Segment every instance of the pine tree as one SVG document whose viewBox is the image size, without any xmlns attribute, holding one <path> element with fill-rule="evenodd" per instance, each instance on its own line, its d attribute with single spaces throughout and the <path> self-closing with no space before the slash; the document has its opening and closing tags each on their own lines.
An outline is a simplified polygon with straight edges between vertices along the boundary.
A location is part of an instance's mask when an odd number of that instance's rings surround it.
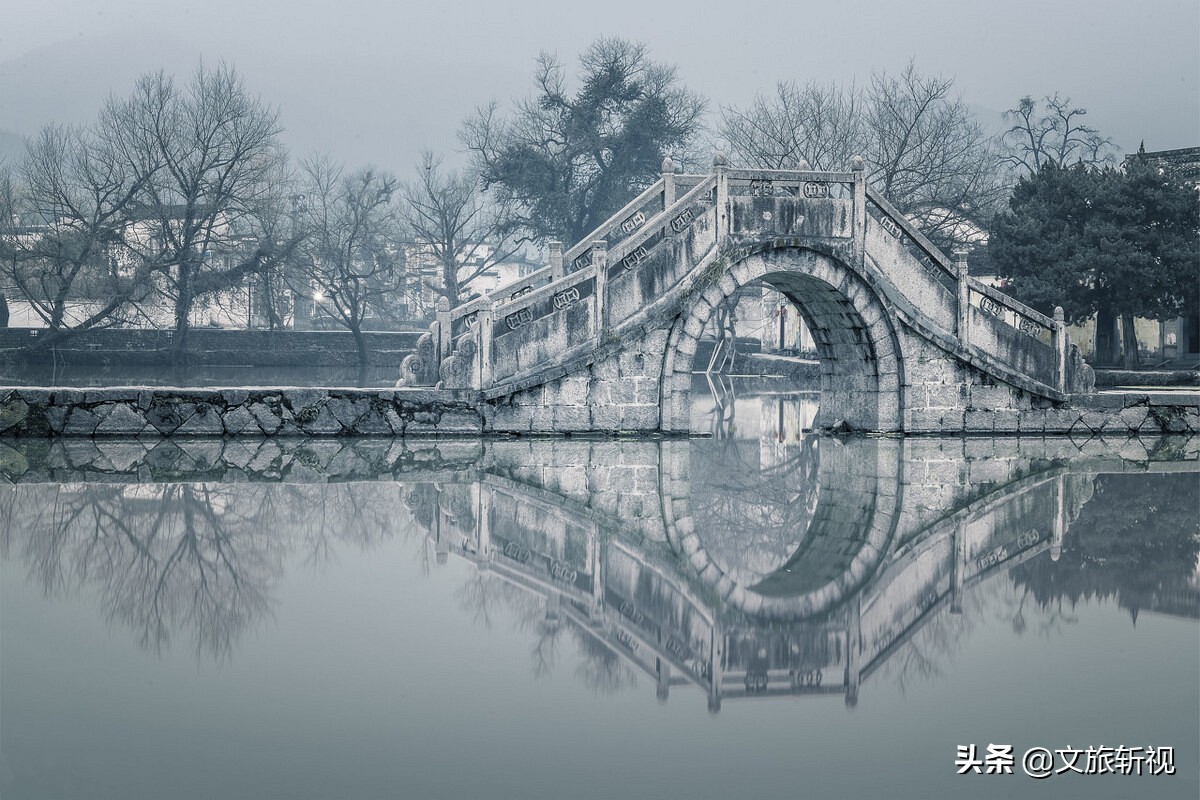
<svg viewBox="0 0 1200 800">
<path fill-rule="evenodd" d="M 1133 318 L 1168 319 L 1196 309 L 1200 295 L 1200 194 L 1139 158 L 1133 158 L 1124 169 L 1096 169 L 1081 164 L 1062 169 L 1051 162 L 1017 184 L 1007 211 L 994 221 L 988 253 L 1014 296 L 1049 314 L 1055 305 L 1062 305 L 1070 321 L 1079 322 L 1098 314 L 1100 324 L 1116 315 L 1122 319 L 1124 362 L 1128 369 L 1139 365 Z"/>
</svg>

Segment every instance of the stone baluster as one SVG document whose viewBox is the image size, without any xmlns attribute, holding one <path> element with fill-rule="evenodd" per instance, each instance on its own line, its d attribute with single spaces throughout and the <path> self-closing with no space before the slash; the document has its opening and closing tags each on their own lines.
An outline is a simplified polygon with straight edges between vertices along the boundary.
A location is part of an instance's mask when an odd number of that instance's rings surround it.
<svg viewBox="0 0 1200 800">
<path fill-rule="evenodd" d="M 563 245 L 561 241 L 551 239 L 548 243 L 548 255 L 551 268 L 551 280 L 556 281 L 564 276 L 563 255 Z"/>
<path fill-rule="evenodd" d="M 1067 363 L 1069 340 L 1067 334 L 1064 309 L 1060 306 L 1056 306 L 1053 313 L 1054 323 L 1052 335 L 1056 358 L 1056 384 L 1059 391 L 1067 392 Z"/>
<path fill-rule="evenodd" d="M 477 328 L 478 334 L 478 349 L 480 390 L 492 388 L 494 375 L 493 360 L 493 350 L 494 342 L 493 337 L 495 316 L 494 303 L 489 296 L 484 306 L 479 312 Z"/>
<path fill-rule="evenodd" d="M 606 300 L 608 276 L 607 242 L 601 238 L 592 242 L 592 267 L 595 271 L 595 308 L 594 331 L 597 338 L 601 336 L 605 328 Z"/>
<path fill-rule="evenodd" d="M 728 160 L 723 152 L 718 151 L 714 154 L 713 167 L 716 178 L 716 194 L 715 198 L 716 210 L 716 233 L 718 242 L 729 233 L 729 225 Z"/>
<path fill-rule="evenodd" d="M 866 231 L 866 199 L 865 162 L 862 157 L 856 155 L 851 158 L 850 163 L 851 170 L 854 174 L 853 195 L 854 262 L 862 267 L 865 261 Z"/>
<path fill-rule="evenodd" d="M 671 158 L 668 156 L 663 159 L 661 170 L 664 187 L 663 204 L 664 210 L 673 205 L 676 199 L 675 164 Z"/>
<path fill-rule="evenodd" d="M 861 680 L 862 638 L 861 628 L 862 608 L 861 592 L 856 594 L 849 610 L 849 622 L 846 637 L 846 664 L 844 678 L 846 689 L 844 700 L 845 705 L 849 708 L 853 708 L 857 705 L 859 685 Z"/>
<path fill-rule="evenodd" d="M 438 299 L 436 313 L 438 332 L 436 337 L 437 355 L 436 360 L 439 368 L 442 361 L 450 355 L 452 344 L 452 338 L 450 308 L 448 297 L 443 296 Z"/>
<path fill-rule="evenodd" d="M 1052 561 L 1058 561 L 1061 556 L 1062 545 L 1069 522 L 1066 505 L 1066 479 L 1064 475 L 1057 475 L 1055 485 L 1055 515 L 1051 532 L 1050 555 Z"/>
<path fill-rule="evenodd" d="M 953 534 L 953 558 L 951 581 L 951 595 L 950 610 L 952 614 L 963 614 L 962 596 L 967 566 L 967 531 L 965 522 L 960 522 L 956 527 Z"/>
<path fill-rule="evenodd" d="M 970 310 L 967 249 L 960 247 L 955 249 L 954 254 L 956 259 L 955 266 L 957 282 L 957 333 L 960 347 L 966 348 L 970 340 L 969 322 L 970 318 Z"/>
</svg>

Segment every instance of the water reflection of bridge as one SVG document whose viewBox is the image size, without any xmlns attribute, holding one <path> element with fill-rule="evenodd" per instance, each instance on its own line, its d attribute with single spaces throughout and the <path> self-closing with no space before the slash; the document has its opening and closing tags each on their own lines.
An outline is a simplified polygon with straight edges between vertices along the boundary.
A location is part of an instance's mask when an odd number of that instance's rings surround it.
<svg viewBox="0 0 1200 800">
<path fill-rule="evenodd" d="M 722 565 L 700 550 L 724 533 L 740 539 L 746 531 L 710 531 L 695 523 L 672 518 L 666 485 L 660 537 L 597 511 L 595 491 L 587 499 L 566 497 L 540 486 L 486 473 L 414 485 L 407 502 L 435 542 L 440 562 L 453 552 L 508 583 L 544 597 L 547 621 L 565 620 L 655 681 L 659 698 L 665 700 L 672 685 L 693 684 L 706 693 L 713 712 L 727 699 L 840 694 L 853 706 L 861 685 L 938 615 L 962 613 L 963 597 L 980 585 L 1039 555 L 1057 561 L 1067 529 L 1091 497 L 1091 481 L 1098 472 L 1131 468 L 1117 457 L 1074 464 L 1042 451 L 980 464 L 995 480 L 946 477 L 970 469 L 969 459 L 951 460 L 941 444 L 858 440 L 838 444 L 830 455 L 821 452 L 816 502 L 799 546 L 781 566 L 756 581 L 739 584 L 737 565 Z M 711 459 L 719 443 L 692 444 L 691 467 Z M 1193 591 L 1178 608 L 1195 617 L 1200 601 Z M 669 471 L 669 442 L 661 451 L 660 475 Z M 1138 468 L 1176 470 L 1181 465 L 1148 463 Z"/>
<path fill-rule="evenodd" d="M 547 624 L 566 625 L 608 654 L 652 677 L 665 700 L 672 686 L 695 685 L 716 711 L 724 699 L 841 694 L 853 705 L 861 686 L 934 621 L 959 614 L 971 593 L 1001 574 L 1057 559 L 1071 526 L 1088 508 L 1098 474 L 1197 472 L 1197 450 L 1190 440 L 1073 443 L 1069 440 L 893 439 L 802 437 L 764 448 L 760 441 L 526 441 L 407 443 L 386 440 L 265 442 L 29 442 L 0 451 L 0 474 L 14 485 L 0 496 L 0 546 L 27 554 L 32 573 L 102 576 L 117 618 L 141 619 L 152 636 L 165 636 L 173 620 L 186 620 L 228 644 L 267 608 L 287 547 L 324 548 L 327 529 L 384 535 L 407 526 L 395 507 L 405 505 L 443 563 L 453 554 L 543 604 Z M 1194 573 L 1139 590 L 1159 610 L 1200 617 Z M 292 535 L 262 529 L 268 520 Z M 1040 592 L 1037 574 L 1023 577 Z M 154 609 L 138 604 L 154 593 Z M 175 553 L 196 553 L 195 565 Z"/>
</svg>

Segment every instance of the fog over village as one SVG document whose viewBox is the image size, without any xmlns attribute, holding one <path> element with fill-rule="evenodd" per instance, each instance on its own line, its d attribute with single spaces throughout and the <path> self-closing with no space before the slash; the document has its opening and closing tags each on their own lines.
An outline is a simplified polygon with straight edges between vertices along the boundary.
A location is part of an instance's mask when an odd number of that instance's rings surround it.
<svg viewBox="0 0 1200 800">
<path fill-rule="evenodd" d="M 780 81 L 865 83 L 875 69 L 901 70 L 911 57 L 923 72 L 955 78 L 955 90 L 976 110 L 983 125 L 1001 128 L 1000 114 L 1022 97 L 1061 93 L 1089 111 L 1089 123 L 1115 140 L 1122 153 L 1135 151 L 1142 140 L 1150 151 L 1194 146 L 1200 134 L 1200 10 L 1189 0 L 1154 0 L 1134 5 L 1073 0 L 1049 4 L 1028 0 L 1003 4 L 922 0 L 899 7 L 870 2 L 820 3 L 747 2 L 726 9 L 705 4 L 613 2 L 583 11 L 544 1 L 499 4 L 480 0 L 452 3 L 319 2 L 265 3 L 213 2 L 200 7 L 124 0 L 65 0 L 48 9 L 29 3 L 13 3 L 0 30 L 0 132 L 20 138 L 49 122 L 89 122 L 109 93 L 125 95 L 140 74 L 161 68 L 183 78 L 199 63 L 231 62 L 244 75 L 248 88 L 279 109 L 288 147 L 299 156 L 317 148 L 351 164 L 372 163 L 400 174 L 410 169 L 425 147 L 454 154 L 458 125 L 478 104 L 525 95 L 538 51 L 553 51 L 568 63 L 599 35 L 617 35 L 647 44 L 654 59 L 677 65 L 684 84 L 709 98 L 710 117 L 723 105 L 743 105 Z M 1 152 L 11 155 L 20 143 L 6 137 Z"/>
</svg>

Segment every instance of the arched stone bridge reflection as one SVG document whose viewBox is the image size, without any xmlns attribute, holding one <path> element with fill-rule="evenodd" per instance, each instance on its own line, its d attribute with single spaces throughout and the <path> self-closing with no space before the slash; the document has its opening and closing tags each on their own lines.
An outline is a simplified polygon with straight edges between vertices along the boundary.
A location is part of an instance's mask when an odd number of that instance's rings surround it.
<svg viewBox="0 0 1200 800">
<path fill-rule="evenodd" d="M 564 618 L 656 681 L 660 699 L 675 685 L 693 683 L 705 692 L 714 711 L 725 698 L 838 694 L 855 704 L 860 685 L 935 613 L 961 611 L 962 597 L 972 586 L 1042 553 L 1056 559 L 1066 531 L 1089 497 L 1094 470 L 1126 468 L 1116 459 L 1073 467 L 1052 443 L 1038 442 L 1029 452 L 984 460 L 968 459 L 961 449 L 971 443 L 877 439 L 811 440 L 767 476 L 766 486 L 786 485 L 788 471 L 816 476 L 809 510 L 779 524 L 800 524 L 769 569 L 752 563 L 760 550 L 733 564 L 727 554 L 746 547 L 748 537 L 769 538 L 771 530 L 715 529 L 695 513 L 699 483 L 708 506 L 730 501 L 754 504 L 735 479 L 725 499 L 709 479 L 688 475 L 710 463 L 727 476 L 745 466 L 723 443 L 591 444 L 554 449 L 554 461 L 537 463 L 537 444 L 494 449 L 489 470 L 452 475 L 410 487 L 406 501 L 434 542 L 441 562 L 453 554 L 522 589 L 545 597 L 548 618 Z M 759 504 L 760 519 L 795 506 L 795 497 L 774 508 Z"/>
<path fill-rule="evenodd" d="M 32 441 L 0 450 L 0 473 L 12 486 L 0 495 L 3 553 L 26 552 L 32 572 L 46 576 L 103 574 L 113 616 L 143 627 L 147 640 L 164 642 L 171 626 L 184 619 L 215 638 L 203 647 L 224 652 L 256 616 L 267 611 L 287 547 L 328 548 L 324 535 L 285 515 L 286 508 L 366 538 L 408 526 L 402 506 L 427 538 L 440 563 L 459 558 L 542 601 L 547 621 L 568 625 L 602 650 L 651 677 L 664 700 L 675 685 L 699 686 L 714 711 L 731 698 L 841 694 L 852 706 L 862 685 L 935 618 L 959 612 L 973 588 L 1032 559 L 1057 560 L 1067 532 L 1091 500 L 1097 474 L 1198 471 L 1198 443 L 1188 439 L 1109 441 L 855 438 L 806 437 L 787 445 L 744 440 L 671 441 L 567 440 L 413 443 L 391 441 Z M 1188 615 L 1200 616 L 1200 595 L 1193 576 L 1149 601 Z M 155 520 L 155 537 L 140 539 L 136 520 L 142 505 Z M 143 607 L 145 579 L 165 587 L 152 611 Z M 283 521 L 296 542 L 261 529 L 267 518 Z M 199 582 L 227 595 L 211 597 L 192 591 Z M 194 568 L 170 554 L 197 553 Z M 176 564 L 172 576 L 156 571 L 161 564 Z"/>
</svg>

